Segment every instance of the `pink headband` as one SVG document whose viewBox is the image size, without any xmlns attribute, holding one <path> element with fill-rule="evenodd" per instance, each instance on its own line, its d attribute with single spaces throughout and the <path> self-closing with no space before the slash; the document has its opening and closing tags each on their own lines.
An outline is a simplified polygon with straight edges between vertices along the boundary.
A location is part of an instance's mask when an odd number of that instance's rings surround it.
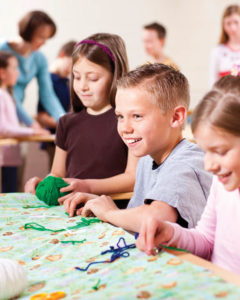
<svg viewBox="0 0 240 300">
<path fill-rule="evenodd" d="M 114 63 L 115 61 L 115 59 L 112 53 L 108 47 L 104 45 L 93 40 L 84 40 L 80 41 L 80 42 L 76 44 L 76 47 L 82 44 L 91 44 L 96 45 L 102 49 L 111 59 Z"/>
</svg>

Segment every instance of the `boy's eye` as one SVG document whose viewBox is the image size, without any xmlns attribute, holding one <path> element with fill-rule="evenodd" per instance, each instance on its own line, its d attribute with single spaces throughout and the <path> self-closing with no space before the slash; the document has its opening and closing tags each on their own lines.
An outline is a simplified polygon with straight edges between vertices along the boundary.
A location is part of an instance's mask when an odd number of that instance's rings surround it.
<svg viewBox="0 0 240 300">
<path fill-rule="evenodd" d="M 138 114 L 135 114 L 133 115 L 134 119 L 138 119 L 142 117 L 142 116 Z"/>
<path fill-rule="evenodd" d="M 117 121 L 118 120 L 124 119 L 123 118 L 123 116 L 119 114 L 116 114 Z"/>
<path fill-rule="evenodd" d="M 226 154 L 228 151 L 229 150 L 223 149 L 216 149 L 216 151 L 215 151 L 218 155 L 222 156 Z"/>
</svg>

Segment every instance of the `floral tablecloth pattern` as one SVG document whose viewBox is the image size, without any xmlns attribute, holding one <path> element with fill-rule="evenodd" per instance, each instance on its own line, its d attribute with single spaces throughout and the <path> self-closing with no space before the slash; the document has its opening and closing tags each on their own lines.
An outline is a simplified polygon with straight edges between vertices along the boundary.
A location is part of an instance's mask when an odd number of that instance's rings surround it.
<svg viewBox="0 0 240 300">
<path fill-rule="evenodd" d="M 162 252 L 157 256 L 148 256 L 136 249 L 128 249 L 129 257 L 122 257 L 111 263 L 91 265 L 87 272 L 77 271 L 75 267 L 85 268 L 90 262 L 110 259 L 111 254 L 102 255 L 99 253 L 116 245 L 120 237 L 124 237 L 127 244 L 131 244 L 135 242 L 134 236 L 121 229 L 106 223 L 95 223 L 83 228 L 66 230 L 61 232 L 41 231 L 30 229 L 24 229 L 24 224 L 34 222 L 49 229 L 56 230 L 74 226 L 81 221 L 81 216 L 69 218 L 64 211 L 63 205 L 49 208 L 37 206 L 44 206 L 43 202 L 39 201 L 34 195 L 22 193 L 15 194 L 0 194 L 0 257 L 15 259 L 25 268 L 28 276 L 28 287 L 18 299 L 30 299 L 33 295 L 41 293 L 50 293 L 62 291 L 67 295 L 64 299 L 155 299 L 166 299 L 171 300 L 178 299 L 214 299 L 221 298 L 234 300 L 240 298 L 240 288 L 213 275 L 210 271 L 182 260 L 166 252 Z M 82 243 L 62 243 L 62 241 L 82 241 Z"/>
</svg>

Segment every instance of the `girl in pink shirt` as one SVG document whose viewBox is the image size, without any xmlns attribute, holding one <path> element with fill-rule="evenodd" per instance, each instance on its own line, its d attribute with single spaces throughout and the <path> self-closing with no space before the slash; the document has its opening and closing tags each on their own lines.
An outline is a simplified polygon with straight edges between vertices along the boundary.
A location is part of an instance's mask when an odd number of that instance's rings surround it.
<svg viewBox="0 0 240 300">
<path fill-rule="evenodd" d="M 207 171 L 211 172 L 215 175 L 206 207 L 198 224 L 195 229 L 185 229 L 176 224 L 160 221 L 156 214 L 149 214 L 144 220 L 137 243 L 137 247 L 149 254 L 154 254 L 154 247 L 164 244 L 186 249 L 197 255 L 207 259 L 226 269 L 240 274 L 240 235 L 239 231 L 240 227 L 240 77 L 236 77 L 229 75 L 219 80 L 199 104 L 194 112 L 191 127 L 197 142 L 205 152 L 205 167 Z"/>
<path fill-rule="evenodd" d="M 12 88 L 15 84 L 17 80 L 19 74 L 18 67 L 18 63 L 17 59 L 13 55 L 8 52 L 4 51 L 0 51 L 0 138 L 8 138 L 20 136 L 25 136 L 35 134 L 49 134 L 48 130 L 41 129 L 37 129 L 21 127 L 18 120 L 15 103 L 12 96 Z M 2 192 L 17 192 L 17 166 L 21 165 L 20 148 L 18 144 L 16 145 L 12 145 L 2 146 L 0 150 L 0 165 L 2 168 Z"/>
</svg>

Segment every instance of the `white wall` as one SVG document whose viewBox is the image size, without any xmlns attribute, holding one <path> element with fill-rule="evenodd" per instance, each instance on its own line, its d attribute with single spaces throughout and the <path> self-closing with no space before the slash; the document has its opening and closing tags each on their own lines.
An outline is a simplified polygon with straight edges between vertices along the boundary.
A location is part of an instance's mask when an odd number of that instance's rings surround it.
<svg viewBox="0 0 240 300">
<path fill-rule="evenodd" d="M 40 9 L 46 11 L 55 21 L 58 27 L 57 35 L 46 43 L 42 50 L 48 58 L 49 64 L 53 60 L 61 44 L 71 39 L 80 40 L 91 34 L 98 32 L 107 32 L 119 34 L 123 37 L 126 43 L 131 69 L 146 61 L 146 59 L 141 42 L 141 32 L 142 26 L 153 21 L 157 21 L 165 25 L 168 30 L 168 35 L 166 47 L 166 53 L 175 60 L 180 67 L 182 72 L 186 75 L 190 82 L 192 103 L 190 107 L 194 107 L 209 87 L 208 80 L 208 74 L 209 58 L 211 50 L 217 43 L 219 37 L 222 12 L 226 6 L 233 3 L 229 0 L 117 0 L 0 0 L 1 5 L 0 12 L 0 38 L 8 37 L 8 39 L 17 35 L 17 21 L 28 11 L 34 9 Z M 27 98 L 24 105 L 31 114 L 35 113 L 37 100 L 36 81 L 27 90 Z M 236 1 L 233 2 L 240 4 L 240 0 Z"/>
</svg>

